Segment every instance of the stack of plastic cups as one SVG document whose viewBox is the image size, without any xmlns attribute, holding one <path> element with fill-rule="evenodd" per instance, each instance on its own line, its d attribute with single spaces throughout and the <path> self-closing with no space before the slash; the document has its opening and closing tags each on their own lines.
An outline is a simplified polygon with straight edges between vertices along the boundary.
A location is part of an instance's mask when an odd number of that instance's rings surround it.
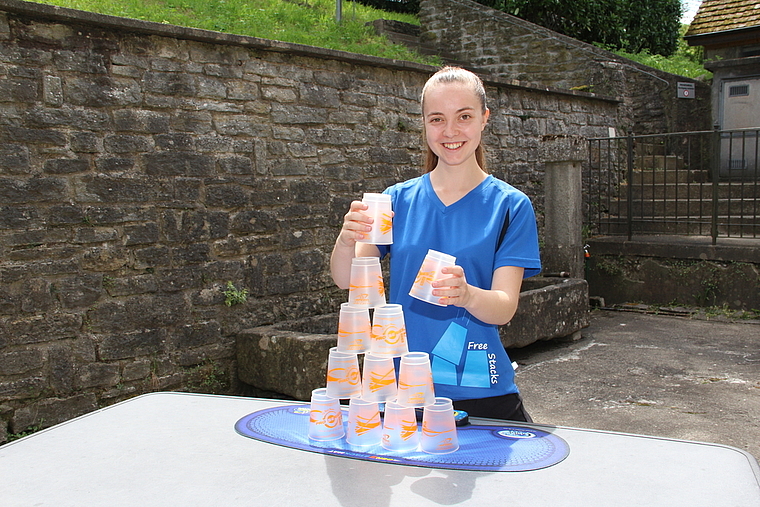
<svg viewBox="0 0 760 507">
<path fill-rule="evenodd" d="M 357 257 L 352 259 L 350 271 L 350 280 L 348 305 L 357 308 L 375 308 L 386 304 L 384 284 L 379 257 Z"/>
<path fill-rule="evenodd" d="M 422 434 L 420 438 L 420 447 L 424 452 L 432 454 L 446 454 L 456 451 L 459 447 L 452 400 L 448 398 L 440 397 L 436 397 L 433 404 L 424 407 L 423 412 Z"/>
<path fill-rule="evenodd" d="M 327 388 L 320 388 L 312 391 L 310 409 L 310 419 L 308 435 L 310 439 L 320 441 L 328 441 L 340 439 L 346 434 L 343 426 L 342 415 L 339 399 L 327 396 Z"/>
<path fill-rule="evenodd" d="M 439 303 L 440 298 L 433 295 L 433 290 L 432 283 L 442 277 L 441 270 L 444 267 L 450 267 L 455 265 L 456 257 L 440 252 L 433 250 L 428 250 L 409 293 L 410 296 L 438 306 L 446 306 Z"/>
<path fill-rule="evenodd" d="M 372 322 L 372 337 L 370 350 L 373 354 L 399 357 L 408 352 L 408 346 L 405 323 L 402 306 L 398 304 L 388 304 L 375 309 Z"/>
<path fill-rule="evenodd" d="M 370 349 L 371 333 L 371 324 L 368 308 L 358 308 L 352 307 L 347 303 L 341 303 L 339 317 L 337 351 L 355 354 L 363 353 Z"/>
</svg>

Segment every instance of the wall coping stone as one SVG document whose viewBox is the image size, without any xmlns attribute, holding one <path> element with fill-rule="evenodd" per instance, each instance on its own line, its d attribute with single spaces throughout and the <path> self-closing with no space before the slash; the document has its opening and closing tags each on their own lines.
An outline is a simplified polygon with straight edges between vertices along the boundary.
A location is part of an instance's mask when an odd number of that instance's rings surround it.
<svg viewBox="0 0 760 507">
<path fill-rule="evenodd" d="M 323 59 L 333 60 L 362 65 L 367 65 L 395 70 L 413 71 L 428 75 L 436 70 L 436 67 L 409 61 L 384 58 L 306 45 L 242 35 L 233 34 L 102 14 L 50 5 L 16 0 L 0 0 L 0 11 L 71 23 L 78 23 L 90 26 L 106 27 L 113 30 L 174 38 L 214 44 L 232 45 L 272 52 L 276 52 Z M 613 103 L 622 103 L 623 99 L 579 91 L 530 85 L 516 80 L 509 80 L 480 75 L 485 84 L 507 89 L 511 88 L 579 97 Z"/>
</svg>

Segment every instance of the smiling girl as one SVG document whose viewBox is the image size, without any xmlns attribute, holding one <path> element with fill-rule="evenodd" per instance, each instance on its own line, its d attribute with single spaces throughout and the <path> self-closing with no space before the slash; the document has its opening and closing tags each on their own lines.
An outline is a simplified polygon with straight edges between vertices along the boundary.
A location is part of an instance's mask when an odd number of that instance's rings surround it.
<svg viewBox="0 0 760 507">
<path fill-rule="evenodd" d="M 368 208 L 360 201 L 352 202 L 332 252 L 331 271 L 334 280 L 340 288 L 348 288 L 352 257 L 390 256 L 390 302 L 402 304 L 410 350 L 430 353 L 436 395 L 452 398 L 456 408 L 475 416 L 522 421 L 530 421 L 514 381 L 514 370 L 499 338 L 498 327 L 510 321 L 516 311 L 522 279 L 540 273 L 540 264 L 535 216 L 529 198 L 513 187 L 487 173 L 481 137 L 490 116 L 482 81 L 474 74 L 461 68 L 445 67 L 431 77 L 422 90 L 423 132 L 427 150 L 424 174 L 384 190 L 392 197 L 394 242 L 391 246 L 356 242 L 373 228 L 372 220 L 363 212 Z M 446 277 L 434 282 L 434 294 L 443 306 L 432 305 L 407 295 L 428 248 L 456 256 L 457 265 L 443 270 Z"/>
</svg>

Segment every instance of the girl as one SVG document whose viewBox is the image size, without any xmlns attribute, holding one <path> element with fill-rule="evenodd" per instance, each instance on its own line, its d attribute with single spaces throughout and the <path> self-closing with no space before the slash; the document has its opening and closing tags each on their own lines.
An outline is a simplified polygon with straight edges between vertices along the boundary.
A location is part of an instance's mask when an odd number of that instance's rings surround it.
<svg viewBox="0 0 760 507">
<path fill-rule="evenodd" d="M 421 97 L 424 127 L 423 132 L 427 151 L 424 175 L 385 189 L 392 199 L 394 244 L 380 246 L 356 242 L 372 229 L 372 220 L 363 212 L 368 208 L 360 201 L 352 202 L 332 252 L 330 271 L 338 287 L 348 288 L 352 257 L 390 256 L 390 302 L 402 304 L 410 350 L 428 352 L 431 356 L 435 394 L 453 399 L 455 407 L 474 416 L 530 422 L 515 384 L 513 367 L 499 339 L 498 326 L 508 323 L 516 311 L 522 279 L 536 274 L 541 270 L 534 210 L 526 195 L 486 172 L 481 136 L 490 115 L 482 81 L 474 74 L 461 68 L 447 67 L 434 74 L 424 86 Z M 407 295 L 429 248 L 455 256 L 458 265 L 442 270 L 446 276 L 433 284 L 434 294 L 444 306 L 436 306 Z"/>
</svg>

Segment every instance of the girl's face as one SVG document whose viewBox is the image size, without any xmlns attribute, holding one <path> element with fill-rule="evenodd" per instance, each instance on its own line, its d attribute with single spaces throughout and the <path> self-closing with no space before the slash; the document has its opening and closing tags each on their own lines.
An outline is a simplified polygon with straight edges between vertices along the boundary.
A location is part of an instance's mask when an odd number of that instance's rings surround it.
<svg viewBox="0 0 760 507">
<path fill-rule="evenodd" d="M 426 91 L 423 107 L 423 116 L 426 140 L 433 153 L 439 157 L 438 165 L 469 167 L 469 163 L 477 165 L 475 151 L 480 144 L 482 132 L 485 127 L 490 111 L 483 112 L 481 103 L 474 91 L 467 86 L 459 83 L 442 83 L 434 86 Z"/>
</svg>

